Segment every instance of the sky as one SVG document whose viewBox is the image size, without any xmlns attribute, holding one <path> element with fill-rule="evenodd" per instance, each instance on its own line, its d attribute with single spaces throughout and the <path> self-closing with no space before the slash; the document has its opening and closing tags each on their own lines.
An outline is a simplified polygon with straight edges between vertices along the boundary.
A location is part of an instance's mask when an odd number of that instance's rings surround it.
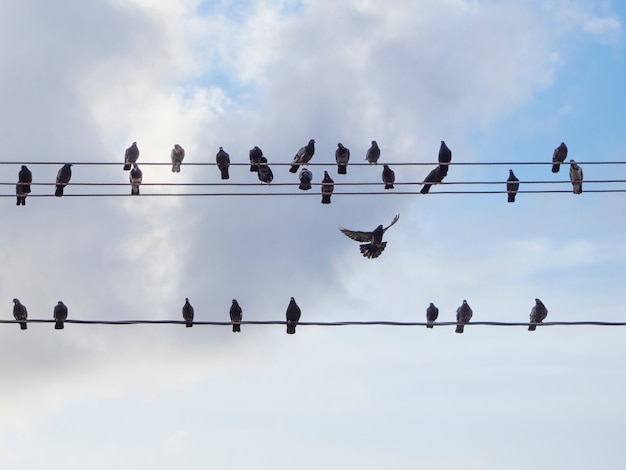
<svg viewBox="0 0 626 470">
<path fill-rule="evenodd" d="M 469 186 L 434 186 L 429 196 L 397 194 L 375 185 L 369 195 L 340 195 L 347 187 L 336 186 L 331 205 L 320 205 L 319 186 L 305 196 L 149 197 L 150 193 L 181 193 L 187 188 L 146 186 L 133 198 L 127 185 L 100 190 L 71 183 L 128 183 L 122 166 L 124 150 L 135 140 L 141 151 L 138 163 L 166 163 L 175 142 L 187 150 L 181 173 L 173 174 L 168 166 L 143 165 L 144 183 L 218 183 L 216 167 L 184 165 L 212 161 L 221 145 L 235 163 L 247 163 L 249 148 L 261 146 L 270 163 L 286 163 L 312 137 L 316 144 L 314 183 L 328 170 L 336 182 L 380 182 L 381 166 L 349 166 L 346 177 L 337 175 L 332 156 L 339 141 L 351 149 L 351 163 L 361 163 L 372 139 L 381 145 L 380 163 L 435 162 L 441 139 L 453 150 L 452 162 L 549 162 L 555 147 L 566 141 L 570 157 L 581 162 L 586 180 L 626 179 L 624 165 L 586 165 L 588 161 L 626 161 L 624 3 L 606 0 L 455 0 L 235 1 L 163 0 L 19 1 L 0 2 L 0 135 L 4 162 L 76 162 L 66 195 L 114 192 L 128 197 L 33 197 L 53 192 L 52 186 L 35 185 L 25 207 L 14 206 L 18 163 L 0 165 L 4 229 L 0 233 L 0 303 L 11 321 L 13 298 L 19 298 L 33 319 L 51 319 L 54 305 L 62 299 L 72 320 L 181 320 L 182 304 L 189 297 L 198 321 L 227 321 L 232 298 L 242 306 L 244 320 L 283 320 L 291 296 L 302 309 L 302 321 L 424 321 L 429 301 L 440 307 L 439 321 L 450 322 L 464 299 L 472 306 L 475 321 L 525 322 L 536 297 L 546 304 L 549 321 L 622 321 L 625 251 L 621 193 L 518 194 L 515 204 L 506 203 L 506 194 L 437 194 Z M 339 468 L 622 469 L 625 427 L 626 344 L 622 327 L 545 326 L 530 334 L 525 327 L 467 326 L 461 336 L 452 327 L 299 326 L 295 335 L 285 335 L 284 325 L 243 325 L 240 335 L 223 326 L 67 324 L 61 332 L 48 323 L 30 323 L 27 332 L 11 323 L 0 325 L 0 466 L 13 469 L 208 468 Z M 401 220 L 384 234 L 389 246 L 377 260 L 365 259 L 337 227 L 366 231 L 390 223 L 396 213 Z M 569 189 L 567 166 L 554 176 L 547 165 L 511 165 L 525 189 Z M 505 181 L 509 165 L 451 166 L 446 181 Z M 431 167 L 395 165 L 397 182 L 421 181 Z M 29 164 L 35 183 L 52 183 L 60 165 Z M 257 182 L 246 166 L 232 166 L 230 184 Z M 275 165 L 275 184 L 296 182 L 288 167 Z M 252 191 L 278 195 L 285 187 L 257 186 Z M 563 181 L 563 185 L 524 186 L 523 181 Z M 608 188 L 605 184 L 585 183 L 585 190 Z M 117 166 L 82 165 L 78 162 L 112 162 Z M 224 186 L 215 190 L 240 192 L 242 187 Z"/>
</svg>

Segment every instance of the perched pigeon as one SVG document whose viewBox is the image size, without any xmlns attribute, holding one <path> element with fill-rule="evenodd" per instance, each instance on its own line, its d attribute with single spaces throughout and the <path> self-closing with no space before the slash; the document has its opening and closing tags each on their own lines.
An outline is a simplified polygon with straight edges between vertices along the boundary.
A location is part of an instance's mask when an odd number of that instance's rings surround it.
<svg viewBox="0 0 626 470">
<path fill-rule="evenodd" d="M 371 147 L 367 150 L 365 160 L 370 164 L 377 164 L 377 162 L 380 156 L 380 149 L 377 144 L 377 142 L 373 140 L 371 143 Z"/>
<path fill-rule="evenodd" d="M 568 150 L 566 145 L 563 142 L 554 150 L 552 160 L 553 163 L 552 170 L 553 173 L 558 173 L 560 168 L 560 164 L 564 162 L 567 156 Z"/>
<path fill-rule="evenodd" d="M 383 234 L 398 221 L 400 216 L 399 214 L 395 216 L 390 225 L 384 228 L 381 224 L 374 230 L 369 232 L 348 230 L 340 227 L 340 231 L 345 235 L 355 241 L 365 243 L 365 244 L 360 245 L 360 250 L 364 257 L 371 259 L 377 258 L 383 252 L 386 247 L 387 243 L 382 241 Z"/>
<path fill-rule="evenodd" d="M 240 332 L 240 324 L 237 324 L 242 321 L 242 310 L 236 299 L 233 298 L 229 313 L 231 321 L 234 323 L 232 329 L 233 332 Z"/>
<path fill-rule="evenodd" d="M 348 148 L 344 147 L 342 143 L 337 143 L 338 147 L 335 152 L 335 156 L 336 162 L 338 166 L 338 174 L 347 174 L 347 166 L 349 161 L 350 155 L 350 151 Z"/>
<path fill-rule="evenodd" d="M 420 191 L 421 194 L 427 194 L 431 188 L 432 184 L 441 183 L 445 175 L 444 171 L 442 166 L 439 165 L 431 171 L 426 177 L 423 183 L 425 183 Z"/>
<path fill-rule="evenodd" d="M 172 172 L 178 173 L 180 172 L 181 164 L 185 156 L 185 151 L 179 144 L 175 144 L 171 152 Z"/>
<path fill-rule="evenodd" d="M 433 323 L 437 320 L 439 312 L 439 309 L 431 302 L 428 307 L 426 311 L 427 324 L 427 328 L 433 328 Z"/>
<path fill-rule="evenodd" d="M 216 161 L 217 165 L 221 172 L 221 180 L 225 180 L 229 179 L 229 169 L 230 161 L 229 154 L 224 151 L 222 147 L 219 147 L 219 151 L 216 155 Z"/>
<path fill-rule="evenodd" d="M 456 311 L 457 317 L 457 326 L 455 332 L 458 333 L 463 333 L 464 329 L 464 325 L 468 323 L 471 319 L 473 314 L 472 310 L 465 299 L 462 304 Z"/>
<path fill-rule="evenodd" d="M 27 196 L 31 191 L 32 176 L 32 172 L 23 164 L 18 174 L 18 182 L 16 186 L 17 205 L 25 205 Z"/>
<path fill-rule="evenodd" d="M 301 148 L 296 154 L 293 159 L 291 163 L 292 165 L 289 171 L 292 173 L 296 173 L 300 165 L 308 164 L 308 163 L 312 158 L 314 154 L 315 150 L 315 142 L 312 138 L 307 145 Z"/>
<path fill-rule="evenodd" d="M 292 296 L 290 302 L 287 308 L 286 312 L 287 334 L 295 334 L 296 330 L 296 326 L 300 318 L 301 314 L 301 310 Z"/>
<path fill-rule="evenodd" d="M 540 299 L 536 298 L 535 300 L 536 304 L 532 308 L 530 314 L 530 323 L 528 331 L 536 331 L 536 323 L 542 323 L 546 319 L 548 312 L 545 306 Z"/>
<path fill-rule="evenodd" d="M 509 169 L 509 175 L 506 186 L 508 195 L 508 202 L 511 203 L 515 202 L 515 198 L 519 187 L 519 179 L 514 175 L 513 170 Z"/>
<path fill-rule="evenodd" d="M 574 160 L 570 160 L 570 168 L 569 173 L 570 179 L 572 183 L 573 189 L 573 194 L 581 194 L 583 190 L 582 191 L 583 177 L 583 172 L 581 168 Z"/>
<path fill-rule="evenodd" d="M 139 157 L 139 150 L 136 142 L 133 142 L 131 146 L 125 150 L 124 170 L 129 171 L 133 163 L 136 163 Z"/>
<path fill-rule="evenodd" d="M 188 297 L 187 299 L 186 297 L 184 306 L 182 308 L 182 315 L 187 327 L 193 327 L 194 311 L 194 309 L 190 303 Z"/>
<path fill-rule="evenodd" d="M 329 175 L 327 171 L 324 171 L 324 177 L 322 181 L 321 189 L 322 195 L 322 204 L 331 204 L 331 196 L 334 190 L 334 182 Z"/>
<path fill-rule="evenodd" d="M 58 301 L 57 305 L 54 308 L 54 314 L 53 314 L 55 322 L 55 329 L 64 329 L 64 322 L 67 318 L 68 314 L 68 310 L 62 301 Z"/>
<path fill-rule="evenodd" d="M 258 167 L 258 179 L 263 183 L 271 184 L 273 178 L 273 173 L 267 162 L 267 158 L 263 156 L 260 160 Z"/>
<path fill-rule="evenodd" d="M 300 182 L 299 189 L 302 190 L 310 190 L 312 186 L 311 187 L 311 182 L 313 175 L 311 171 L 307 168 L 303 167 L 300 172 L 299 176 Z"/>
<path fill-rule="evenodd" d="M 19 299 L 14 298 L 13 301 L 14 305 L 13 310 L 13 315 L 16 321 L 20 321 L 20 326 L 22 330 L 27 330 L 27 325 L 26 321 L 28 316 L 26 307 L 20 303 Z"/>
<path fill-rule="evenodd" d="M 257 146 L 254 147 L 254 148 L 249 151 L 250 167 L 250 172 L 258 172 L 258 167 L 261 157 L 263 157 L 263 153 L 261 149 Z"/>
<path fill-rule="evenodd" d="M 438 158 L 439 166 L 441 167 L 441 171 L 444 177 L 447 175 L 450 162 L 451 162 L 452 154 L 451 150 L 450 150 L 442 139 L 439 151 Z"/>
<path fill-rule="evenodd" d="M 131 195 L 140 195 L 140 186 L 142 182 L 142 172 L 135 162 L 132 169 L 129 174 L 129 178 L 131 186 Z"/>
<path fill-rule="evenodd" d="M 68 184 L 71 178 L 71 169 L 72 163 L 67 163 L 69 164 L 64 164 L 62 168 L 58 171 L 56 179 L 56 187 L 55 196 L 59 197 L 63 196 L 64 187 Z"/>
<path fill-rule="evenodd" d="M 382 180 L 385 184 L 385 189 L 394 189 L 395 175 L 395 173 L 386 163 L 383 168 L 382 176 Z"/>
</svg>

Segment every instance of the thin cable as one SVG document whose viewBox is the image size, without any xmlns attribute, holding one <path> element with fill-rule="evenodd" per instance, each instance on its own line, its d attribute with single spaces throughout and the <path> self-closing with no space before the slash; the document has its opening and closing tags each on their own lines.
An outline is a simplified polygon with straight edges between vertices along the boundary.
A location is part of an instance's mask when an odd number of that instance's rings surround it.
<svg viewBox="0 0 626 470">
<path fill-rule="evenodd" d="M 43 161 L 13 161 L 1 162 L 0 160 L 0 165 L 63 165 L 69 163 L 78 166 L 124 166 L 124 162 L 77 162 L 57 161 L 53 162 Z M 450 162 L 449 167 L 460 166 L 508 166 L 531 165 L 553 165 L 552 161 L 545 161 L 533 162 L 524 161 L 520 162 Z M 350 162 L 347 167 L 358 166 L 370 166 L 376 168 L 382 168 L 383 163 L 392 166 L 438 166 L 439 162 L 382 162 L 379 164 L 373 164 L 357 162 Z M 580 165 L 626 165 L 626 161 L 577 161 L 576 163 Z M 183 162 L 180 167 L 193 166 L 217 166 L 216 162 Z M 172 162 L 138 162 L 138 166 L 172 166 Z M 315 162 L 311 161 L 306 166 L 328 166 L 337 167 L 336 162 Z M 268 162 L 268 166 L 292 166 L 292 163 L 282 162 Z M 230 166 L 250 166 L 250 162 L 231 162 Z M 564 162 L 560 164 L 564 166 L 569 165 L 569 162 Z"/>
</svg>

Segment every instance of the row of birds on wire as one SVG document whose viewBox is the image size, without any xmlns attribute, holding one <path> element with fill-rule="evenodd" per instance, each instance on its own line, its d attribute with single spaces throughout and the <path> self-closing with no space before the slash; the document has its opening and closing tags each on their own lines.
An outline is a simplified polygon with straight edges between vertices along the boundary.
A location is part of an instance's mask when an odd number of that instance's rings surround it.
<svg viewBox="0 0 626 470">
<path fill-rule="evenodd" d="M 295 334 L 297 325 L 301 317 L 301 309 L 292 296 L 286 310 L 286 334 Z M 548 310 L 540 299 L 536 298 L 530 313 L 529 331 L 534 331 L 537 325 L 542 323 L 547 318 Z M 473 312 L 467 301 L 463 300 L 462 304 L 456 309 L 456 333 L 463 334 L 464 326 L 469 323 L 473 316 Z M 229 316 L 232 323 L 232 331 L 236 333 L 240 332 L 243 319 L 243 311 L 237 300 L 233 299 L 229 312 Z M 15 321 L 19 323 L 22 330 L 27 330 L 28 311 L 26 307 L 17 299 L 13 299 L 13 314 Z M 68 307 L 60 300 L 55 306 L 53 312 L 53 318 L 55 322 L 54 329 L 64 329 L 64 323 L 68 317 Z M 181 311 L 186 327 L 193 327 L 194 319 L 194 309 L 187 297 Z M 439 309 L 431 302 L 426 310 L 426 328 L 433 328 L 439 316 Z"/>
<path fill-rule="evenodd" d="M 299 168 L 299 189 L 305 191 L 312 189 L 313 172 L 305 166 L 311 161 L 315 152 L 315 140 L 311 139 L 304 147 L 300 148 L 293 158 L 289 172 L 296 174 Z M 441 141 L 438 156 L 438 165 L 425 177 L 420 194 L 427 194 L 432 186 L 442 182 L 447 175 L 453 154 L 444 141 Z M 131 186 L 131 195 L 139 195 L 143 177 L 143 173 L 138 164 L 140 152 L 135 141 L 125 150 L 123 170 L 129 171 L 129 182 Z M 270 184 L 275 177 L 260 147 L 256 146 L 249 151 L 250 171 L 257 173 L 260 182 Z M 22 165 L 18 175 L 18 182 L 16 186 L 17 205 L 26 205 L 26 198 L 31 191 L 32 173 L 26 165 Z M 55 196 L 61 197 L 72 176 L 71 163 L 65 163 L 57 173 Z M 581 168 L 574 160 L 570 160 L 569 174 L 574 194 L 582 194 L 583 172 Z M 339 142 L 335 155 L 338 175 L 346 175 L 350 157 L 350 150 Z M 230 155 L 220 146 L 216 156 L 216 163 L 223 180 L 229 180 Z M 321 183 L 322 204 L 330 204 L 334 188 L 334 181 L 326 170 Z M 562 143 L 553 151 L 552 164 L 552 172 L 557 173 L 567 157 L 568 150 L 566 144 Z M 171 151 L 172 172 L 179 173 L 185 156 L 185 150 L 177 143 Z M 514 202 L 520 183 L 513 170 L 509 170 L 509 176 L 506 183 L 508 202 Z M 385 190 L 394 189 L 395 173 L 388 164 L 383 164 L 382 179 Z M 365 159 L 369 164 L 376 165 L 380 157 L 380 149 L 376 141 L 372 141 L 365 155 Z"/>
</svg>

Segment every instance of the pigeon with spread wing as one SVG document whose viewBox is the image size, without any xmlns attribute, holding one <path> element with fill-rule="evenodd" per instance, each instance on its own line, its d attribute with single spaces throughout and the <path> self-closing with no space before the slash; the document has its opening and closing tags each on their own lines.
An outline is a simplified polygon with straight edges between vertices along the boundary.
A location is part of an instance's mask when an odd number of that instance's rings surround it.
<svg viewBox="0 0 626 470">
<path fill-rule="evenodd" d="M 376 258 L 383 252 L 386 247 L 387 243 L 382 241 L 383 235 L 386 231 L 398 221 L 400 216 L 399 214 L 395 216 L 390 225 L 384 228 L 380 225 L 372 231 L 356 231 L 340 228 L 340 231 L 345 235 L 353 240 L 364 243 L 360 246 L 360 250 L 364 257 L 371 259 Z"/>
</svg>

